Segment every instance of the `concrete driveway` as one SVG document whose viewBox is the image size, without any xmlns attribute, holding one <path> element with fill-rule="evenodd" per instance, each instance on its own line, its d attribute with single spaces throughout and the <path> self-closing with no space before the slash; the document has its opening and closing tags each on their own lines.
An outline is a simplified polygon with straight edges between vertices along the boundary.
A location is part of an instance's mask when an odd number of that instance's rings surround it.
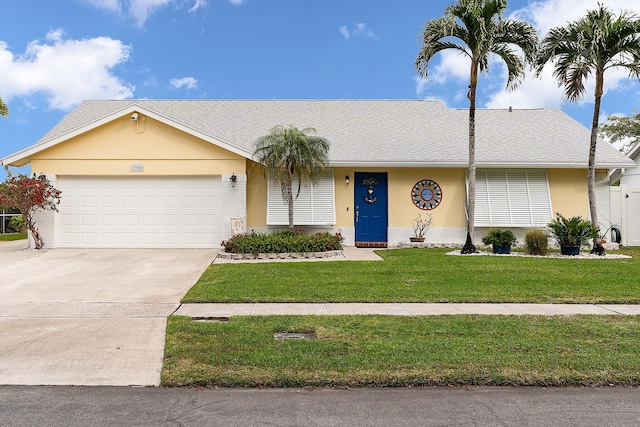
<svg viewBox="0 0 640 427">
<path fill-rule="evenodd" d="M 0 242 L 0 384 L 43 385 L 159 385 L 167 317 L 177 309 L 180 300 L 216 256 L 216 249 L 59 249 L 41 252 L 23 250 L 26 241 Z"/>
</svg>

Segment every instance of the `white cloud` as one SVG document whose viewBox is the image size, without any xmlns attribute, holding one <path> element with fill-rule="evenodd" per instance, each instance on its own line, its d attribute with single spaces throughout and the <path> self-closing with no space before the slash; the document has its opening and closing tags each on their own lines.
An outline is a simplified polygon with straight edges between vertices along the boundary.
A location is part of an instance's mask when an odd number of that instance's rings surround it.
<svg viewBox="0 0 640 427">
<path fill-rule="evenodd" d="M 199 9 L 205 7 L 207 4 L 206 0 L 195 0 L 195 2 L 194 4 L 189 10 L 190 13 L 194 13 Z"/>
<path fill-rule="evenodd" d="M 490 74 L 481 76 L 479 89 L 489 87 L 488 100 L 484 106 L 490 108 L 506 108 L 510 106 L 517 108 L 542 108 L 559 107 L 565 102 L 563 98 L 563 88 L 558 87 L 550 65 L 546 67 L 538 80 L 530 70 L 517 90 L 509 92 L 506 88 L 507 73 L 503 63 L 492 59 L 490 66 Z M 564 25 L 581 17 L 589 10 L 597 7 L 598 0 L 541 0 L 530 3 L 526 8 L 517 10 L 512 16 L 532 23 L 543 37 L 550 28 Z M 468 80 L 468 59 L 451 50 L 440 53 L 440 62 L 433 62 L 427 82 L 416 81 L 416 90 L 419 96 L 426 91 L 430 84 L 442 85 L 454 80 L 459 82 Z M 630 85 L 627 72 L 610 68 L 605 75 L 605 93 L 618 90 L 623 86 Z M 640 0 L 609 0 L 606 5 L 618 15 L 622 10 L 640 11 Z M 587 92 L 581 102 L 593 103 L 594 83 L 591 78 L 587 83 Z M 495 86 L 496 90 L 490 88 Z"/>
<path fill-rule="evenodd" d="M 578 19 L 585 15 L 587 10 L 596 9 L 599 3 L 603 3 L 602 0 L 540 0 L 532 2 L 526 7 L 515 12 L 514 15 L 533 24 L 543 37 L 551 28 L 558 26 L 563 26 L 570 22 Z M 640 12 L 640 0 L 607 0 L 605 5 L 617 15 L 624 10 Z"/>
<path fill-rule="evenodd" d="M 506 108 L 510 106 L 517 108 L 540 108 L 559 107 L 565 102 L 563 96 L 563 88 L 558 87 L 555 79 L 552 74 L 552 66 L 548 65 L 538 80 L 529 70 L 523 83 L 514 92 L 508 92 L 504 86 L 494 93 L 490 95 L 485 107 L 492 108 Z M 514 16 L 532 23 L 538 29 L 541 39 L 547 33 L 549 29 L 558 26 L 563 26 L 584 16 L 587 10 L 593 9 L 598 6 L 598 0 L 573 0 L 569 2 L 565 0 L 546 0 L 534 2 L 525 8 L 517 11 Z M 605 93 L 618 90 L 623 86 L 630 85 L 627 72 L 619 69 L 608 69 L 605 75 Z M 640 10 L 640 0 L 609 0 L 606 5 L 617 15 L 623 10 Z M 586 81 L 586 92 L 583 98 L 579 103 L 593 103 L 595 82 L 592 78 Z M 502 81 L 506 84 L 506 69 L 502 63 L 499 70 Z"/>
<path fill-rule="evenodd" d="M 468 84 L 470 68 L 470 61 L 468 57 L 460 52 L 453 50 L 447 50 L 438 54 L 439 58 L 429 66 L 428 75 L 428 79 L 424 79 L 420 77 L 415 78 L 417 96 L 423 97 L 428 92 L 428 88 L 433 85 L 439 87 L 452 81 L 466 85 Z"/>
<path fill-rule="evenodd" d="M 143 86 L 148 87 L 157 87 L 158 85 L 158 80 L 157 76 L 153 75 L 150 76 L 144 80 L 143 85 Z"/>
<path fill-rule="evenodd" d="M 157 9 L 170 3 L 171 0 L 130 0 L 129 7 L 129 13 L 133 18 L 138 26 L 142 27 L 150 15 Z"/>
<path fill-rule="evenodd" d="M 174 78 L 170 79 L 170 84 L 175 88 L 180 88 L 185 87 L 188 89 L 197 89 L 198 87 L 198 80 L 192 77 L 185 77 L 181 78 Z"/>
<path fill-rule="evenodd" d="M 341 26 L 339 30 L 341 34 L 342 34 L 345 39 L 349 39 L 350 37 L 350 33 L 347 26 Z"/>
<path fill-rule="evenodd" d="M 375 34 L 372 30 L 368 29 L 367 25 L 364 23 L 356 23 L 350 30 L 348 26 L 342 26 L 339 30 L 342 35 L 345 39 L 349 39 L 352 37 L 357 37 L 362 36 L 360 37 L 376 38 Z"/>
<path fill-rule="evenodd" d="M 6 43 L 0 41 L 0 73 L 3 77 L 0 81 L 0 93 L 5 100 L 20 97 L 27 97 L 37 94 L 43 94 L 50 108 L 68 110 L 85 99 L 122 99 L 131 97 L 135 88 L 113 75 L 111 70 L 116 66 L 128 60 L 131 48 L 120 41 L 105 37 L 77 40 L 65 39 L 62 30 L 55 30 L 47 34 L 47 42 L 34 41 L 29 44 L 24 54 L 14 55 L 8 48 Z"/>
<path fill-rule="evenodd" d="M 228 0 L 234 5 L 240 5 L 244 4 L 246 0 Z"/>
<path fill-rule="evenodd" d="M 120 12 L 121 8 L 120 0 L 82 0 L 86 3 L 95 7 L 115 12 Z"/>
</svg>

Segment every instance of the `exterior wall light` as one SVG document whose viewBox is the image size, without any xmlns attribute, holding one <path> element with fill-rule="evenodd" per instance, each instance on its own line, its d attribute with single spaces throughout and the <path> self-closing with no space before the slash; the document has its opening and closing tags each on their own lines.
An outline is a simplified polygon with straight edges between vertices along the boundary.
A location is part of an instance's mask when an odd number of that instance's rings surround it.
<svg viewBox="0 0 640 427">
<path fill-rule="evenodd" d="M 346 175 L 345 178 L 345 183 L 348 187 L 350 179 L 349 175 Z"/>
<path fill-rule="evenodd" d="M 237 177 L 235 173 L 233 173 L 230 177 L 231 185 L 234 189 L 235 188 L 237 180 Z"/>
</svg>

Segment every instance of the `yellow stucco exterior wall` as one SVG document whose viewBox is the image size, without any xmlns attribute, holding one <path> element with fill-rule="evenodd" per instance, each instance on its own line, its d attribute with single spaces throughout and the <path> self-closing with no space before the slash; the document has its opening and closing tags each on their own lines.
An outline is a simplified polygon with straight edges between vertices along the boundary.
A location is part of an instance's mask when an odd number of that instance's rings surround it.
<svg viewBox="0 0 640 427">
<path fill-rule="evenodd" d="M 267 207 L 267 183 L 264 172 L 264 168 L 260 165 L 252 161 L 246 160 L 247 182 L 246 192 L 247 202 L 247 219 L 248 231 L 253 227 L 266 227 Z"/>
<path fill-rule="evenodd" d="M 431 179 L 439 184 L 443 192 L 442 202 L 435 209 L 428 211 L 433 217 L 433 227 L 464 227 L 465 219 L 463 206 L 466 197 L 464 184 L 465 180 L 464 169 L 433 168 L 429 169 L 419 168 L 388 169 L 368 168 L 359 169 L 337 168 L 334 171 L 336 203 L 336 218 L 338 226 L 347 227 L 354 225 L 354 187 L 358 183 L 354 182 L 354 172 L 387 172 L 388 186 L 389 227 L 411 227 L 412 221 L 421 213 L 426 213 L 414 205 L 411 198 L 411 192 L 414 185 L 419 181 L 425 179 Z M 348 186 L 344 183 L 346 175 L 350 175 L 350 182 Z"/>
<path fill-rule="evenodd" d="M 384 172 L 388 173 L 389 219 L 389 227 L 411 227 L 412 220 L 417 217 L 419 213 L 424 212 L 416 207 L 411 200 L 411 191 L 416 182 L 423 179 L 432 179 L 440 185 L 443 191 L 443 202 L 435 209 L 430 211 L 434 219 L 434 226 L 441 227 L 464 227 L 465 219 L 463 206 L 465 201 L 464 176 L 464 169 L 385 169 L 367 168 L 357 171 L 368 172 Z M 266 227 L 267 182 L 264 176 L 263 168 L 251 161 L 247 161 L 247 223 L 249 227 Z M 334 178 L 336 221 L 336 227 L 352 227 L 354 223 L 354 177 L 355 169 L 345 168 L 333 168 Z M 349 186 L 344 182 L 347 175 L 351 176 Z"/>
<path fill-rule="evenodd" d="M 452 228 L 464 228 L 466 224 L 464 206 L 466 198 L 465 169 L 437 168 L 426 169 L 420 168 L 393 169 L 373 168 L 355 169 L 349 168 L 333 168 L 334 179 L 336 218 L 336 227 L 352 227 L 354 223 L 354 172 L 384 172 L 388 173 L 389 227 L 411 227 L 412 220 L 425 211 L 418 209 L 411 200 L 411 190 L 416 183 L 424 178 L 436 181 L 443 190 L 443 198 L 441 204 L 429 212 L 433 217 L 433 227 Z M 560 212 L 567 216 L 580 215 L 588 217 L 587 181 L 587 170 L 569 169 L 549 169 L 547 172 L 553 213 Z M 262 168 L 251 161 L 247 161 L 248 182 L 247 187 L 247 222 L 249 227 L 266 227 L 267 184 Z M 349 186 L 344 182 L 347 174 L 350 178 Z"/>
<path fill-rule="evenodd" d="M 567 217 L 580 215 L 584 218 L 589 218 L 587 180 L 587 170 L 577 169 L 548 169 L 547 172 L 554 218 L 557 211 Z"/>
<path fill-rule="evenodd" d="M 137 123 L 125 116 L 36 154 L 30 160 L 32 173 L 50 173 L 61 175 L 197 175 L 245 174 L 246 161 L 243 157 L 148 117 L 141 118 Z M 144 165 L 144 172 L 131 172 L 132 162 Z"/>
</svg>

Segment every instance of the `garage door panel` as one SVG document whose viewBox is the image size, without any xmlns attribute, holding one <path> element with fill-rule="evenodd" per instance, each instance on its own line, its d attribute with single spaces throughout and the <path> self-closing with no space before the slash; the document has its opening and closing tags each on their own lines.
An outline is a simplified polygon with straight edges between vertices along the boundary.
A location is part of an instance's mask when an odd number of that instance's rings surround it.
<svg viewBox="0 0 640 427">
<path fill-rule="evenodd" d="M 84 179 L 80 184 L 79 188 L 84 189 L 97 189 L 98 187 L 98 181 L 95 179 Z"/>
<path fill-rule="evenodd" d="M 118 233 L 114 233 L 104 232 L 102 234 L 101 232 L 102 240 L 102 244 L 106 247 L 114 247 L 118 245 Z"/>
<path fill-rule="evenodd" d="M 141 222 L 142 226 L 153 226 L 155 229 L 158 224 L 159 220 L 159 219 L 158 215 L 142 215 L 142 220 Z"/>
<path fill-rule="evenodd" d="M 78 233 L 75 232 L 71 233 L 66 232 L 62 232 L 60 237 L 61 245 L 62 246 L 69 246 L 73 247 L 78 245 Z"/>
<path fill-rule="evenodd" d="M 107 215 L 102 215 L 101 218 L 101 222 L 102 226 L 118 226 L 118 216 L 114 214 L 111 214 Z"/>
<path fill-rule="evenodd" d="M 165 228 L 167 227 L 171 227 L 179 225 L 179 216 L 176 214 L 162 214 L 161 217 L 162 223 L 161 225 Z"/>
<path fill-rule="evenodd" d="M 93 226 L 98 225 L 98 219 L 97 215 L 82 215 L 80 225 L 83 226 Z"/>
<path fill-rule="evenodd" d="M 94 197 L 88 197 L 84 196 L 86 197 L 81 197 L 81 207 L 86 208 L 95 208 L 98 206 L 98 202 L 97 197 L 93 196 Z"/>
<path fill-rule="evenodd" d="M 142 198 L 142 207 L 145 208 L 158 208 L 159 206 L 158 197 L 152 196 L 147 196 Z"/>
<path fill-rule="evenodd" d="M 138 224 L 138 216 L 136 215 L 122 215 L 122 220 L 121 224 L 123 227 L 130 226 L 137 226 Z"/>
<path fill-rule="evenodd" d="M 61 225 L 66 226 L 77 226 L 78 215 L 64 215 L 64 214 L 60 216 L 60 221 Z"/>
<path fill-rule="evenodd" d="M 63 193 L 60 209 L 59 235 L 60 247 L 217 247 L 221 239 L 220 214 L 220 177 L 181 177 L 171 178 L 149 177 L 132 178 L 112 177 L 63 177 L 58 177 L 58 184 Z"/>
<path fill-rule="evenodd" d="M 162 244 L 166 246 L 173 246 L 177 247 L 180 243 L 180 239 L 178 233 L 163 233 L 162 236 Z"/>
<path fill-rule="evenodd" d="M 125 196 L 121 198 L 121 206 L 124 208 L 137 208 L 138 206 L 138 198 L 136 197 L 129 196 Z"/>
<path fill-rule="evenodd" d="M 85 243 L 92 245 L 97 245 L 98 241 L 98 234 L 96 233 L 92 233 L 82 232 L 81 235 L 82 242 Z"/>
</svg>

